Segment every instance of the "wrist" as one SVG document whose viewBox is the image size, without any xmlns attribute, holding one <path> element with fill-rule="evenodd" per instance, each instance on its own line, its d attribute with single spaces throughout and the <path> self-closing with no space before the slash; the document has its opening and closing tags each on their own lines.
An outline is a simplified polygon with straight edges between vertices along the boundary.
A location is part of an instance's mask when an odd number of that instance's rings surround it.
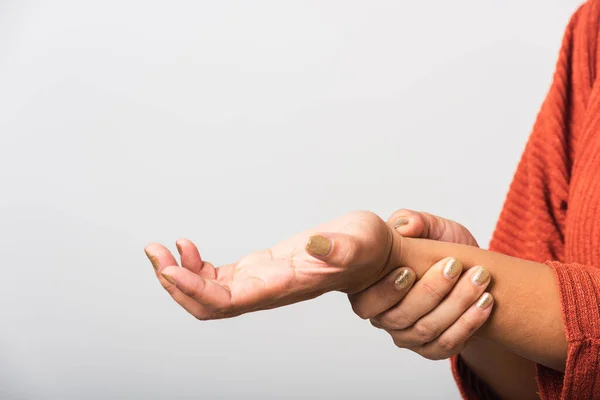
<svg viewBox="0 0 600 400">
<path fill-rule="evenodd" d="M 411 267 L 405 260 L 405 252 L 410 252 L 410 238 L 401 235 L 393 228 L 389 226 L 390 239 L 389 252 L 385 260 L 384 269 L 390 271 L 396 268 L 404 266 Z"/>
<path fill-rule="evenodd" d="M 391 262 L 392 268 L 403 267 L 409 267 L 415 272 L 417 280 L 420 279 L 429 269 L 434 263 L 448 256 L 454 256 L 450 254 L 436 256 L 434 251 L 426 251 L 423 245 L 427 245 L 427 242 L 434 242 L 430 240 L 421 238 L 414 238 L 402 236 L 396 233 L 394 239 L 395 245 Z"/>
</svg>

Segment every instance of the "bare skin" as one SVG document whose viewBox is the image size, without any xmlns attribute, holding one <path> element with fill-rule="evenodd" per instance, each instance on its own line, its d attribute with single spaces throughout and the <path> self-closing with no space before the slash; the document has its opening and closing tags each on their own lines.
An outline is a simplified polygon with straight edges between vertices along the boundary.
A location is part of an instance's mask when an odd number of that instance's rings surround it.
<svg viewBox="0 0 600 400">
<path fill-rule="evenodd" d="M 153 244 L 145 248 L 154 265 L 161 283 L 178 303 L 199 319 L 213 319 L 229 317 L 253 311 L 277 307 L 313 298 L 328 291 L 337 290 L 352 294 L 359 293 L 384 278 L 397 266 L 410 266 L 420 280 L 435 263 L 451 255 L 462 262 L 466 268 L 483 265 L 495 279 L 493 287 L 489 290 L 498 305 L 486 324 L 476 332 L 476 336 L 501 346 L 510 352 L 558 370 L 564 370 L 567 346 L 562 325 L 558 292 L 551 269 L 546 265 L 503 255 L 460 244 L 404 237 L 374 214 L 367 212 L 355 212 L 281 242 L 267 251 L 254 253 L 235 263 L 215 269 L 211 264 L 203 262 L 192 243 L 184 240 L 179 244 L 186 258 L 196 260 L 179 269 L 173 256 L 162 246 Z M 309 244 L 316 234 L 319 241 L 326 240 L 331 248 L 325 255 L 322 244 L 315 253 Z M 537 310 L 545 310 L 543 317 Z"/>
<path fill-rule="evenodd" d="M 176 260 L 164 246 L 154 243 L 147 246 L 145 251 L 155 267 L 156 275 L 163 286 L 180 305 L 197 318 L 202 320 L 232 317 L 244 313 L 278 307 L 314 298 L 324 293 L 335 290 L 349 293 L 358 292 L 377 282 L 397 266 L 387 263 L 393 245 L 398 246 L 399 242 L 393 240 L 393 230 L 375 214 L 361 211 L 348 214 L 315 229 L 301 233 L 270 248 L 247 255 L 235 263 L 216 268 L 211 264 L 202 260 L 194 244 L 186 240 L 177 241 L 185 258 L 184 268 L 179 268 Z M 315 258 L 304 249 L 311 236 L 322 231 L 333 244 L 326 261 Z"/>
<path fill-rule="evenodd" d="M 460 353 L 464 362 L 502 398 L 509 399 L 537 399 L 536 366 L 534 362 L 519 356 L 490 341 L 474 337 L 468 331 L 453 337 L 456 348 L 449 351 L 442 346 L 432 349 L 431 343 L 414 347 L 408 347 L 398 339 L 402 332 L 395 329 L 394 309 L 401 307 L 409 310 L 414 308 L 414 304 L 406 300 L 406 294 L 395 291 L 390 283 L 383 280 L 363 291 L 349 297 L 354 310 L 361 318 L 370 318 L 372 324 L 390 334 L 397 346 L 411 350 L 431 359 L 441 359 Z M 403 209 L 393 213 L 388 222 L 401 236 L 437 240 L 468 245 L 478 247 L 476 240 L 465 227 L 453 221 L 425 213 Z M 475 328 L 482 326 L 492 312 L 482 312 L 466 322 Z M 431 287 L 439 287 L 440 273 L 428 279 L 427 274 L 419 281 Z M 468 298 L 470 289 L 464 290 L 453 283 L 453 288 L 448 293 Z M 427 295 L 415 285 L 410 293 L 419 299 Z M 419 315 L 412 327 L 427 319 Z M 439 333 L 447 331 L 451 324 L 447 324 Z M 469 308 L 468 303 L 458 310 L 465 311 Z M 445 298 L 446 302 L 452 302 L 452 295 Z M 395 274 L 404 267 L 390 273 Z M 428 318 L 436 314 L 431 311 Z M 460 318 L 469 317 L 463 313 Z M 410 327 L 402 331 L 410 332 Z M 461 306 L 455 301 L 456 307 Z"/>
</svg>

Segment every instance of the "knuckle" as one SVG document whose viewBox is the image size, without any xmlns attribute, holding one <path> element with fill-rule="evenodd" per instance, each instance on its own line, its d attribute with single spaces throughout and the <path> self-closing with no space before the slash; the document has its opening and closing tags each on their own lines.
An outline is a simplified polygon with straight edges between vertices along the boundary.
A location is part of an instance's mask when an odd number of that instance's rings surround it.
<svg viewBox="0 0 600 400">
<path fill-rule="evenodd" d="M 463 342 L 454 338 L 440 338 L 438 341 L 437 346 L 439 350 L 438 354 L 441 358 L 447 358 L 456 353 L 459 349 L 462 343 Z"/>
<path fill-rule="evenodd" d="M 429 298 L 432 302 L 436 304 L 440 302 L 444 297 L 444 294 L 437 288 L 432 284 L 428 282 L 424 281 L 423 283 L 422 281 L 422 287 L 424 290 L 424 295 Z"/>
<path fill-rule="evenodd" d="M 371 318 L 369 320 L 372 326 L 379 329 L 385 330 L 385 329 L 381 324 L 376 318 Z"/>
<path fill-rule="evenodd" d="M 362 319 L 368 319 L 372 317 L 365 308 L 360 302 L 352 302 L 351 305 L 353 312 Z"/>
<path fill-rule="evenodd" d="M 469 283 L 468 285 L 462 285 L 464 279 L 469 279 L 469 277 L 465 275 L 466 276 L 461 277 L 461 285 L 457 285 L 456 289 L 452 294 L 452 301 L 460 308 L 465 311 L 477 300 L 478 291 L 479 289 L 473 285 Z"/>
<path fill-rule="evenodd" d="M 399 330 L 403 330 L 411 326 L 415 321 L 402 309 L 400 308 L 392 312 L 381 315 L 378 319 L 381 326 L 387 329 Z"/>
<path fill-rule="evenodd" d="M 404 342 L 399 338 L 393 335 L 391 335 L 393 342 L 396 347 L 402 348 L 406 348 L 406 346 Z"/>
<path fill-rule="evenodd" d="M 175 296 L 178 291 L 177 287 L 174 285 L 168 284 L 170 285 L 167 285 L 163 286 L 167 292 L 167 293 L 173 297 Z"/>
<path fill-rule="evenodd" d="M 414 332 L 419 341 L 423 343 L 427 343 L 430 342 L 439 336 L 439 329 L 431 324 L 427 322 L 423 321 L 418 321 L 414 326 Z"/>
<path fill-rule="evenodd" d="M 469 337 L 479 328 L 478 324 L 471 320 L 470 320 L 463 315 L 456 322 L 462 331 L 464 332 L 465 336 Z"/>
<path fill-rule="evenodd" d="M 392 329 L 397 329 L 402 330 L 406 329 L 413 325 L 414 321 L 414 319 L 407 314 L 407 313 L 402 310 L 400 314 L 390 323 L 390 327 L 394 328 Z"/>
</svg>

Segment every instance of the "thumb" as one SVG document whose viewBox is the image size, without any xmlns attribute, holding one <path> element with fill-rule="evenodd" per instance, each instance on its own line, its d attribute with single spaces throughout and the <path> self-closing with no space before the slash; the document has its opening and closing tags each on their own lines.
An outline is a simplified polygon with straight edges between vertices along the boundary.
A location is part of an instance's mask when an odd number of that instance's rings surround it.
<svg viewBox="0 0 600 400">
<path fill-rule="evenodd" d="M 424 238 L 434 240 L 457 243 L 474 246 L 478 246 L 477 242 L 470 232 L 462 225 L 454 221 L 437 216 L 432 214 L 405 209 L 401 209 L 392 214 L 388 222 L 397 232 L 404 236 L 418 238 Z"/>
<path fill-rule="evenodd" d="M 335 289 L 350 294 L 361 292 L 384 277 L 390 272 L 399 267 L 402 255 L 401 250 L 402 236 L 386 225 L 389 239 L 380 254 L 379 259 L 373 259 L 373 248 L 356 237 L 351 235 L 340 233 L 321 233 L 311 236 L 306 243 L 305 249 L 308 254 L 324 262 L 338 272 L 347 271 L 354 271 L 345 275 Z"/>
<path fill-rule="evenodd" d="M 428 233 L 429 235 L 431 222 L 427 220 L 419 212 L 407 209 L 400 209 L 393 213 L 388 220 L 388 224 L 403 236 L 417 238 L 429 238 Z"/>
<path fill-rule="evenodd" d="M 305 245 L 305 249 L 308 254 L 333 266 L 345 268 L 350 266 L 355 263 L 361 256 L 361 247 L 356 238 L 350 235 L 341 233 L 320 233 L 311 236 Z"/>
</svg>

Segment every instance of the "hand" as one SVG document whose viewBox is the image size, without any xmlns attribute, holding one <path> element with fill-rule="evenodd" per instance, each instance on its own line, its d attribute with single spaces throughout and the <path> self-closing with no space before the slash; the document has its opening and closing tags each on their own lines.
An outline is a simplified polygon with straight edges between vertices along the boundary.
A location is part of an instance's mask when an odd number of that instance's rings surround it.
<svg viewBox="0 0 600 400">
<path fill-rule="evenodd" d="M 202 260 L 196 246 L 188 240 L 180 240 L 177 244 L 183 268 L 179 268 L 174 257 L 163 245 L 150 244 L 145 250 L 155 269 L 157 277 L 176 302 L 197 318 L 204 320 L 230 317 L 253 311 L 278 307 L 313 298 L 329 291 L 337 290 L 353 293 L 363 290 L 378 281 L 396 267 L 401 245 L 401 236 L 394 232 L 381 218 L 370 212 L 361 211 L 351 213 L 312 230 L 301 233 L 270 248 L 245 256 L 237 262 L 216 268 L 211 264 Z"/>
<path fill-rule="evenodd" d="M 410 349 L 429 359 L 440 359 L 447 358 L 461 351 L 471 336 L 489 317 L 492 307 L 493 299 L 489 293 L 483 293 L 490 280 L 489 274 L 484 268 L 476 267 L 469 269 L 463 277 L 459 279 L 463 264 L 452 258 L 447 258 L 437 263 L 411 288 L 415 280 L 415 273 L 409 268 L 401 268 L 392 272 L 384 279 L 361 293 L 349 296 L 355 313 L 364 318 L 369 318 L 374 326 L 386 330 L 392 337 L 396 346 Z M 425 213 L 420 213 L 409 210 L 399 210 L 390 217 L 389 222 L 401 235 L 454 242 L 477 246 L 477 242 L 466 228 L 458 223 Z"/>
<path fill-rule="evenodd" d="M 406 209 L 400 209 L 393 213 L 388 220 L 388 224 L 394 228 L 403 236 L 417 238 L 422 238 L 479 247 L 476 240 L 467 228 L 457 222 L 423 212 L 418 212 Z"/>
</svg>

